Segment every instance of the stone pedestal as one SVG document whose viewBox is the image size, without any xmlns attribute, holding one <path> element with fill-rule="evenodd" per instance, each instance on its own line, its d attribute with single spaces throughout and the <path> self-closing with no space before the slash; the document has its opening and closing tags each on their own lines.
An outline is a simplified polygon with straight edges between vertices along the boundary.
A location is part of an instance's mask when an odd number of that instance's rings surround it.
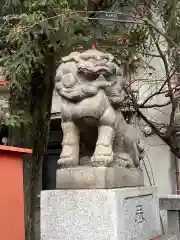
<svg viewBox="0 0 180 240">
<path fill-rule="evenodd" d="M 160 200 L 160 209 L 165 210 L 167 210 L 168 229 L 168 232 L 171 233 L 175 234 L 180 237 L 180 195 L 169 195 L 165 197 L 160 197 L 159 202 Z"/>
<path fill-rule="evenodd" d="M 161 230 L 159 212 L 159 205 L 156 193 L 156 188 L 146 187 L 134 187 L 132 188 L 100 189 L 65 189 L 45 191 L 41 192 L 41 240 L 92 240 L 149 240 L 161 235 Z"/>
<path fill-rule="evenodd" d="M 78 166 L 80 167 L 72 168 L 66 168 L 57 170 L 56 179 L 56 188 L 59 189 L 98 189 L 115 188 L 130 187 L 134 187 L 143 186 L 144 184 L 143 176 L 143 172 L 141 169 L 135 168 L 129 169 L 121 167 L 116 168 L 108 167 L 100 167 L 82 166 Z"/>
</svg>

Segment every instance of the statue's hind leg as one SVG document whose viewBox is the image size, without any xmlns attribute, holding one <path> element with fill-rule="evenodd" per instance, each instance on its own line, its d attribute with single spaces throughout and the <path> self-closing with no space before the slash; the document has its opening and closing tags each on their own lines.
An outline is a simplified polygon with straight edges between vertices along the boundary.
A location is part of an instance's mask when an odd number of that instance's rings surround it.
<svg viewBox="0 0 180 240">
<path fill-rule="evenodd" d="M 128 125 L 127 122 L 124 126 L 124 129 L 122 126 L 124 125 L 119 125 L 117 129 L 117 132 L 115 140 L 115 145 L 114 143 L 115 148 L 114 150 L 116 158 L 115 157 L 115 162 L 120 166 L 129 168 L 134 167 L 138 167 L 139 165 L 140 160 L 143 158 L 144 153 L 144 149 L 140 141 L 139 142 L 138 134 L 136 129 L 130 125 Z"/>
</svg>

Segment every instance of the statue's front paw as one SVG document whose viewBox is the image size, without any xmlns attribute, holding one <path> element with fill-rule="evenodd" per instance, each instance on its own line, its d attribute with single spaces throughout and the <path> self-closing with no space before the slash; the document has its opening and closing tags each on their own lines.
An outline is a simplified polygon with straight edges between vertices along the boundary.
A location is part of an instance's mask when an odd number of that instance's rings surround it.
<svg viewBox="0 0 180 240">
<path fill-rule="evenodd" d="M 78 165 L 77 162 L 77 161 L 74 157 L 70 156 L 66 158 L 59 157 L 61 158 L 58 160 L 58 165 L 60 165 L 60 167 L 65 168 L 70 167 L 74 167 Z"/>
<path fill-rule="evenodd" d="M 61 167 L 73 167 L 79 165 L 79 157 L 78 152 L 79 152 L 76 146 L 70 146 L 66 145 L 68 146 L 64 146 L 62 152 L 60 156 L 60 160 L 59 158 L 58 163 Z"/>
<path fill-rule="evenodd" d="M 116 155 L 116 160 L 115 162 L 117 166 L 128 168 L 134 167 L 134 164 L 132 159 L 130 155 L 126 153 L 122 153 L 124 152 L 117 154 Z"/>
<path fill-rule="evenodd" d="M 94 154 L 91 159 L 91 163 L 93 167 L 103 166 L 106 167 L 113 162 L 113 152 L 111 147 L 110 146 L 106 146 L 101 145 L 97 146 L 95 151 Z"/>
</svg>

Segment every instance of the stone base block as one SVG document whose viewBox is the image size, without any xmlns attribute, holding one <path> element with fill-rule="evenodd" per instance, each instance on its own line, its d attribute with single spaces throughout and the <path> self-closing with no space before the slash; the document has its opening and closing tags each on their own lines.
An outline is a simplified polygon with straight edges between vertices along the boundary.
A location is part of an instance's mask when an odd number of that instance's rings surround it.
<svg viewBox="0 0 180 240">
<path fill-rule="evenodd" d="M 71 168 L 66 168 L 57 170 L 56 177 L 56 188 L 59 189 L 92 189 L 117 188 L 128 187 L 143 186 L 144 184 L 143 177 L 143 173 L 141 169 L 134 168 L 134 169 L 121 168 L 103 167 L 79 166 L 81 167 Z"/>
<path fill-rule="evenodd" d="M 41 194 L 41 240 L 92 240 L 149 240 L 161 235 L 161 231 L 159 211 L 159 203 L 156 194 L 156 188 L 146 187 L 137 187 L 135 188 L 101 189 L 85 189 L 77 190 L 73 189 L 63 190 L 57 190 L 43 191 Z"/>
<path fill-rule="evenodd" d="M 159 199 L 160 205 L 160 209 L 165 210 L 167 210 L 168 229 L 168 232 L 171 233 L 179 235 L 180 233 L 180 195 L 169 195 L 166 197 L 162 197 Z"/>
</svg>

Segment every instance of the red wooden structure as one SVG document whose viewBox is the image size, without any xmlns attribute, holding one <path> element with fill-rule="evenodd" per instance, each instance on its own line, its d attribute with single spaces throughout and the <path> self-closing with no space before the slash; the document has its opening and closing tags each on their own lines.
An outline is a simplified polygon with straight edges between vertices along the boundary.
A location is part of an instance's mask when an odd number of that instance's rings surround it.
<svg viewBox="0 0 180 240">
<path fill-rule="evenodd" d="M 1 192 L 0 201 L 0 239 L 5 240 L 25 240 L 24 212 L 24 203 L 23 182 L 23 165 L 22 154 L 30 154 L 33 152 L 29 149 L 17 148 L 15 147 L 0 145 L 0 188 Z"/>
</svg>

